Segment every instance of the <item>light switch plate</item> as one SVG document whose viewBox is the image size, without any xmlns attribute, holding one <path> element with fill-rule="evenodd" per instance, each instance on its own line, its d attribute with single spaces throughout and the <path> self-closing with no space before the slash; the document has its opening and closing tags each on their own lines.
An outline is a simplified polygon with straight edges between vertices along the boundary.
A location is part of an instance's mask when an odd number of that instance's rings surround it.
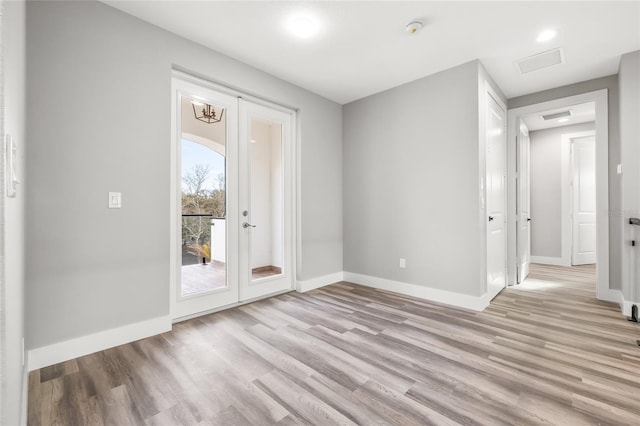
<svg viewBox="0 0 640 426">
<path fill-rule="evenodd" d="M 617 167 L 617 173 L 618 175 L 622 175 L 622 164 L 618 164 Z"/>
<path fill-rule="evenodd" d="M 121 193 L 119 192 L 109 192 L 109 196 L 108 207 L 111 209 L 120 209 L 121 207 Z"/>
</svg>

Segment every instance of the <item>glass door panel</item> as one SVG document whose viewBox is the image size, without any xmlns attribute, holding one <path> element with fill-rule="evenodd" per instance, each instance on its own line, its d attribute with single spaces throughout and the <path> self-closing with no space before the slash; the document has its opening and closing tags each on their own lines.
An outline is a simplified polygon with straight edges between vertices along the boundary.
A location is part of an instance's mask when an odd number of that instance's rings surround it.
<svg viewBox="0 0 640 426">
<path fill-rule="evenodd" d="M 282 163 L 282 124 L 253 118 L 251 122 L 251 137 L 249 146 L 250 168 L 250 190 L 251 222 L 253 226 L 250 233 L 251 280 L 253 281 L 282 274 L 284 264 L 283 259 L 283 186 Z"/>
<path fill-rule="evenodd" d="M 292 288 L 293 279 L 292 268 L 292 187 L 292 114 L 246 101 L 240 100 L 240 177 L 242 221 L 240 236 L 240 278 L 240 300 L 246 300 L 285 290 Z"/>
<path fill-rule="evenodd" d="M 179 318 L 237 302 L 238 293 L 236 265 L 237 256 L 227 254 L 237 253 L 237 238 L 231 231 L 228 215 L 237 212 L 237 186 L 227 177 L 234 172 L 234 158 L 237 163 L 237 99 L 233 97 L 178 79 L 174 79 L 174 147 L 177 159 L 174 186 L 177 207 L 176 220 L 178 227 L 172 247 L 176 252 L 172 286 L 174 293 L 171 310 L 173 318 Z"/>
</svg>

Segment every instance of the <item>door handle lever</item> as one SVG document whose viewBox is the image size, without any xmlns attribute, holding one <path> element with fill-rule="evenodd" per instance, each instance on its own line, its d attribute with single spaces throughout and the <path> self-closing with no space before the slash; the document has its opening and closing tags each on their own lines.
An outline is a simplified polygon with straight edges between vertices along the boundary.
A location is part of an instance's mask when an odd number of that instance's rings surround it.
<svg viewBox="0 0 640 426">
<path fill-rule="evenodd" d="M 255 228 L 257 226 L 253 225 L 252 225 L 246 222 L 245 221 L 242 225 L 243 228 L 247 228 L 251 227 Z"/>
<path fill-rule="evenodd" d="M 489 222 L 493 221 L 494 219 L 494 217 L 493 216 L 489 216 L 488 218 Z"/>
</svg>

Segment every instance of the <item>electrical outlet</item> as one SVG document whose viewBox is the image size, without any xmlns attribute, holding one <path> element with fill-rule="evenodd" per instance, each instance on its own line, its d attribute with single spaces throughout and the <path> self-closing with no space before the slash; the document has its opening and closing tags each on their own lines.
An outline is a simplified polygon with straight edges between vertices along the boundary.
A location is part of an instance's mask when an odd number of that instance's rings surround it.
<svg viewBox="0 0 640 426">
<path fill-rule="evenodd" d="M 405 268 L 406 266 L 406 260 L 404 258 L 400 258 L 399 263 L 399 267 L 401 268 Z"/>
</svg>

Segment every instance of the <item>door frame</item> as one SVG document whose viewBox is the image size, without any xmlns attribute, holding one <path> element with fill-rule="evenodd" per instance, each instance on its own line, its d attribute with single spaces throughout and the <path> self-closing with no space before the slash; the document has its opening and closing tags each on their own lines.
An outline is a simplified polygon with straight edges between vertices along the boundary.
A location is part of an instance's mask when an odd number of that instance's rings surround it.
<svg viewBox="0 0 640 426">
<path fill-rule="evenodd" d="M 526 172 L 527 170 L 528 199 L 527 203 L 528 207 L 527 217 L 528 227 L 528 242 L 529 266 L 531 262 L 531 207 L 530 196 L 531 192 L 530 165 L 530 132 L 523 120 L 517 118 L 516 123 L 518 131 L 516 137 L 516 186 L 518 190 L 516 193 L 516 283 L 519 284 L 525 280 L 528 275 L 528 269 L 525 276 L 521 278 L 522 272 L 521 267 L 523 263 L 521 254 L 522 228 L 520 221 L 522 217 L 521 205 L 522 199 L 518 191 L 522 188 L 523 173 L 522 166 L 522 154 L 524 149 L 522 146 L 523 141 L 519 138 L 522 132 L 522 128 L 526 129 L 527 147 L 526 146 L 527 163 Z"/>
<path fill-rule="evenodd" d="M 173 87 L 172 82 L 171 101 L 171 134 L 169 148 L 170 165 L 169 202 L 169 240 L 170 244 L 169 257 L 169 315 L 174 323 L 253 302 L 260 299 L 295 290 L 297 286 L 297 278 L 300 248 L 300 199 L 299 195 L 300 187 L 300 147 L 299 118 L 298 109 L 269 101 L 223 85 L 210 80 L 204 79 L 174 68 L 171 73 L 171 80 L 176 79 L 227 95 L 233 96 L 244 99 L 263 106 L 292 114 L 291 131 L 292 184 L 293 186 L 291 195 L 292 199 L 290 212 L 292 220 L 291 231 L 291 274 L 292 288 L 263 297 L 241 301 L 218 307 L 204 310 L 194 314 L 176 317 L 176 298 L 178 282 L 177 276 L 181 266 L 181 257 L 177 248 L 181 227 L 177 214 L 180 203 L 176 182 L 179 157 L 178 152 L 179 142 L 176 131 L 177 126 Z M 240 226 L 236 226 L 238 235 L 241 231 Z"/>
<path fill-rule="evenodd" d="M 561 192 L 562 202 L 561 206 L 562 222 L 561 249 L 561 261 L 563 266 L 572 266 L 573 234 L 573 195 L 571 185 L 573 172 L 572 151 L 572 147 L 573 139 L 581 137 L 595 136 L 595 130 L 576 132 L 562 135 L 561 140 L 561 178 L 562 185 Z"/>
<path fill-rule="evenodd" d="M 508 285 L 516 285 L 516 264 L 517 260 L 516 243 L 517 228 L 516 215 L 516 153 L 517 119 L 524 116 L 541 112 L 546 110 L 567 107 L 577 104 L 595 102 L 596 117 L 595 124 L 596 146 L 596 201 L 597 253 L 596 257 L 597 265 L 597 280 L 596 291 L 598 299 L 619 302 L 616 292 L 609 289 L 609 177 L 608 150 L 609 146 L 608 131 L 608 88 L 595 91 L 566 97 L 507 110 L 507 170 L 508 178 L 507 183 L 508 205 Z"/>
</svg>

